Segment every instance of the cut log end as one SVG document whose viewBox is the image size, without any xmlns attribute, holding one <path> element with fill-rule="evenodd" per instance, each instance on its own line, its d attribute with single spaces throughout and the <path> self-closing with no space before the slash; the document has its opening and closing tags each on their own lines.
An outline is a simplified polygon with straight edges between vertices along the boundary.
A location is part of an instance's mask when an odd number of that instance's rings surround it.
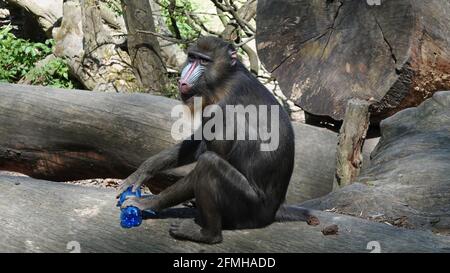
<svg viewBox="0 0 450 273">
<path fill-rule="evenodd" d="M 422 1 L 409 0 L 399 1 L 386 1 L 380 6 L 369 6 L 366 1 L 332 1 L 284 0 L 276 1 L 262 0 L 258 1 L 257 40 L 258 53 L 262 62 L 276 77 L 284 94 L 307 112 L 317 116 L 327 116 L 339 121 L 344 118 L 347 101 L 352 97 L 375 102 L 371 108 L 371 121 L 375 123 L 407 107 L 417 106 L 437 91 L 450 89 L 450 19 L 448 15 L 450 11 L 450 2 L 438 0 Z"/>
</svg>

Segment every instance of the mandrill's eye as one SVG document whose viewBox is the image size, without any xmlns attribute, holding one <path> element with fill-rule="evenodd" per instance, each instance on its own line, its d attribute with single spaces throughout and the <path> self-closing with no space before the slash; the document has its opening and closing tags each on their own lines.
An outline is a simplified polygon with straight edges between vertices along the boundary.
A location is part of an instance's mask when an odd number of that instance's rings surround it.
<svg viewBox="0 0 450 273">
<path fill-rule="evenodd" d="M 211 61 L 203 58 L 200 59 L 200 64 L 204 66 L 206 66 L 211 63 Z"/>
</svg>

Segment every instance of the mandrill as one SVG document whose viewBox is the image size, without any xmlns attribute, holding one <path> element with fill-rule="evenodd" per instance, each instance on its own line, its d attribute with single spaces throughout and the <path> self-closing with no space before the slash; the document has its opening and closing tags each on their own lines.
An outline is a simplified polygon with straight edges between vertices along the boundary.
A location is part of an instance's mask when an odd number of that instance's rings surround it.
<svg viewBox="0 0 450 273">
<path fill-rule="evenodd" d="M 201 97 L 205 105 L 215 105 L 225 113 L 228 106 L 255 106 L 257 118 L 263 113 L 271 125 L 272 133 L 275 127 L 279 139 L 276 148 L 271 150 L 260 149 L 263 142 L 260 135 L 253 139 L 239 138 L 239 130 L 248 129 L 246 136 L 251 132 L 257 132 L 259 128 L 250 115 L 243 114 L 245 124 L 237 124 L 235 120 L 223 115 L 223 127 L 214 129 L 223 132 L 232 127 L 231 137 L 209 140 L 190 137 L 178 144 L 151 157 L 123 182 L 119 190 L 119 195 L 132 185 L 135 190 L 158 172 L 196 162 L 195 168 L 186 176 L 157 195 L 142 198 L 130 197 L 122 206 L 135 206 L 143 210 L 150 209 L 157 212 L 195 198 L 198 215 L 195 219 L 184 220 L 172 225 L 169 232 L 174 238 L 211 244 L 222 242 L 222 229 L 244 229 L 264 227 L 274 222 L 285 197 L 293 169 L 294 159 L 294 135 L 289 116 L 269 91 L 250 73 L 238 59 L 236 49 L 231 45 L 215 37 L 202 37 L 188 49 L 188 59 L 179 79 L 179 92 L 184 104 L 191 105 L 195 97 Z M 300 219 L 304 220 L 306 212 L 300 212 Z M 203 117 L 203 124 L 208 121 L 208 117 Z"/>
</svg>

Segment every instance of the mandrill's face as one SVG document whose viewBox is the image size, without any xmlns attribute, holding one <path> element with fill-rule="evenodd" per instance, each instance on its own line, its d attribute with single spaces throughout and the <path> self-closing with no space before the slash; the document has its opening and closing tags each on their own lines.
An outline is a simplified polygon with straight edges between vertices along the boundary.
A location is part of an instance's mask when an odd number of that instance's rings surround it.
<svg viewBox="0 0 450 273">
<path fill-rule="evenodd" d="M 191 47 L 188 51 L 188 58 L 185 66 L 182 71 L 178 86 L 181 98 L 184 103 L 188 104 L 192 101 L 192 97 L 196 96 L 207 97 L 211 102 L 213 99 L 216 86 L 229 75 L 236 63 L 236 51 L 230 44 L 226 43 L 220 39 L 212 37 L 205 37 L 199 39 L 196 44 Z"/>
</svg>

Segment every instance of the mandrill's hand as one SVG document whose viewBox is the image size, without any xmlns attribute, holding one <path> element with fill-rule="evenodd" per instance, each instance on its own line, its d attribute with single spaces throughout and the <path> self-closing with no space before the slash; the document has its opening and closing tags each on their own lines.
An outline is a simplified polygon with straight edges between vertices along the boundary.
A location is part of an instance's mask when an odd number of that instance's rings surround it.
<svg viewBox="0 0 450 273">
<path fill-rule="evenodd" d="M 121 194 L 127 190 L 131 185 L 132 187 L 132 191 L 135 192 L 143 183 L 151 178 L 151 176 L 142 173 L 138 171 L 136 171 L 124 180 L 122 182 L 117 191 L 116 199 L 117 198 L 119 198 Z"/>
<path fill-rule="evenodd" d="M 131 197 L 127 198 L 123 204 L 122 203 L 121 208 L 125 208 L 129 206 L 133 206 L 138 208 L 141 210 L 149 210 L 154 213 L 156 213 L 157 204 L 159 200 L 157 196 L 153 195 L 147 195 L 149 196 L 144 196 L 140 198 L 136 197 Z"/>
</svg>

